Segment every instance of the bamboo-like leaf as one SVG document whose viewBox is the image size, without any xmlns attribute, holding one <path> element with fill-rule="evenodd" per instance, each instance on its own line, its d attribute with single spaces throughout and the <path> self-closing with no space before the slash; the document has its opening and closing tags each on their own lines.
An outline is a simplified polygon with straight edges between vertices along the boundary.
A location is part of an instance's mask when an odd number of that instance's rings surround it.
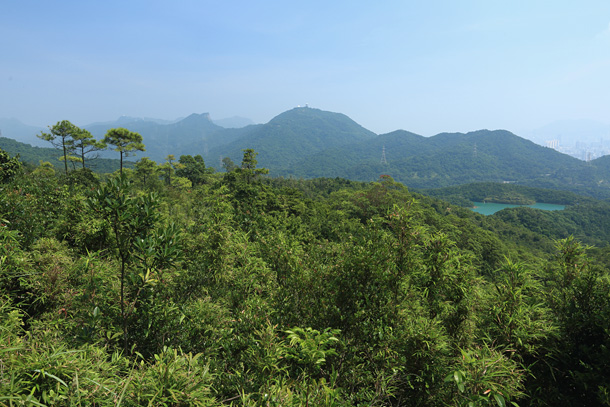
<svg viewBox="0 0 610 407">
<path fill-rule="evenodd" d="M 505 401 L 503 396 L 497 393 L 493 393 L 495 394 L 493 395 L 495 399 L 498 404 L 499 407 L 506 407 Z"/>
<path fill-rule="evenodd" d="M 45 376 L 51 377 L 66 387 L 69 387 L 63 380 L 58 377 L 43 370 L 37 369 L 32 370 Z"/>
</svg>

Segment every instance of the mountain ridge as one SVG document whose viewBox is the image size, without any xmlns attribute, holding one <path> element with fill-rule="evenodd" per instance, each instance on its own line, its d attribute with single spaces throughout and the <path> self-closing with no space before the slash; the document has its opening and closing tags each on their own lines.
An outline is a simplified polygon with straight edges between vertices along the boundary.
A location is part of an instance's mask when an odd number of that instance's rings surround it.
<svg viewBox="0 0 610 407">
<path fill-rule="evenodd" d="M 208 113 L 194 113 L 174 123 L 160 124 L 144 120 L 134 120 L 124 126 L 143 135 L 146 151 L 133 158 L 148 157 L 158 162 L 163 162 L 168 155 L 202 155 L 208 164 L 218 168 L 224 156 L 239 164 L 245 148 L 252 148 L 257 152 L 258 166 L 269 168 L 271 176 L 314 177 L 340 177 L 361 181 L 374 181 L 383 173 L 412 188 L 436 188 L 475 182 L 515 182 L 528 185 L 593 193 L 600 188 L 610 189 L 608 174 L 610 160 L 600 159 L 588 163 L 534 143 L 505 130 L 478 130 L 466 133 L 440 133 L 429 138 L 403 130 L 378 135 L 363 127 L 344 114 L 306 107 L 297 107 L 278 114 L 267 123 L 227 129 L 215 124 Z M 98 125 L 87 128 L 98 138 L 104 137 L 108 125 Z M 116 154 L 109 150 L 102 157 L 115 158 Z M 384 152 L 386 163 L 381 163 Z"/>
<path fill-rule="evenodd" d="M 227 145 L 219 146 L 211 151 L 212 156 L 219 155 L 228 156 L 235 160 L 241 159 L 241 150 L 245 148 L 251 148 L 258 152 L 258 160 L 261 166 L 272 166 L 277 169 L 288 167 L 297 161 L 301 156 L 319 153 L 325 149 L 347 144 L 367 138 L 373 138 L 376 134 L 361 126 L 347 116 L 340 113 L 329 112 L 307 107 L 298 107 L 279 114 L 265 124 L 256 126 L 249 126 L 243 129 L 243 135 Z"/>
</svg>

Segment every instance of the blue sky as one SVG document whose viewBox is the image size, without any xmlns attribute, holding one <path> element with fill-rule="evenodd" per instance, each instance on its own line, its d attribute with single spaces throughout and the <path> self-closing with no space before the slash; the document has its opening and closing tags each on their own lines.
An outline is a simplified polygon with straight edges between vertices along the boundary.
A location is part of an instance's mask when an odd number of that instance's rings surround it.
<svg viewBox="0 0 610 407">
<path fill-rule="evenodd" d="M 239 115 L 263 124 L 285 110 L 308 103 L 312 107 L 343 113 L 377 134 L 402 129 L 428 136 L 441 132 L 504 128 L 519 134 L 557 120 L 590 119 L 610 124 L 610 1 L 378 1 L 175 1 L 2 1 L 0 9 L 0 117 L 15 117 L 24 123 L 45 126 L 67 118 L 80 126 L 96 121 L 113 120 L 122 115 L 170 119 L 207 111 L 216 119 Z"/>
</svg>

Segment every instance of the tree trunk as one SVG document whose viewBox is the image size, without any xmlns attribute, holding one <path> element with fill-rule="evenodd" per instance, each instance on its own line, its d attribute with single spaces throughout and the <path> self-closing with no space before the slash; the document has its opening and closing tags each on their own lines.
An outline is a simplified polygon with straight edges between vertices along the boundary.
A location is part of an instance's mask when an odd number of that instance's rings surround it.
<svg viewBox="0 0 610 407">
<path fill-rule="evenodd" d="M 63 149 L 63 155 L 64 159 L 65 171 L 66 175 L 68 174 L 67 157 L 67 152 L 65 142 L 65 140 L 64 139 L 62 143 Z"/>
</svg>

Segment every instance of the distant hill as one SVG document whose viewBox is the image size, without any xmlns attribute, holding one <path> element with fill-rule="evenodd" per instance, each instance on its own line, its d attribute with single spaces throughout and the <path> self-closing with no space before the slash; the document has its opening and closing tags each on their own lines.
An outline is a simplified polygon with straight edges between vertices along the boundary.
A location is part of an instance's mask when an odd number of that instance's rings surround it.
<svg viewBox="0 0 610 407">
<path fill-rule="evenodd" d="M 376 134 L 364 128 L 345 115 L 306 107 L 292 109 L 277 116 L 265 125 L 249 126 L 242 130 L 242 135 L 226 145 L 222 145 L 210 150 L 211 157 L 228 156 L 239 163 L 243 154 L 241 150 L 245 148 L 252 148 L 259 153 L 257 158 L 260 165 L 270 168 L 272 172 L 289 167 L 300 161 L 302 157 L 319 154 L 325 150 L 343 146 L 347 146 L 360 141 L 373 139 Z"/>
<path fill-rule="evenodd" d="M 114 122 L 98 123 L 86 127 L 100 140 L 109 128 L 124 127 L 142 134 L 147 151 L 130 158 L 148 157 L 161 163 L 169 153 L 178 158 L 182 154 L 202 155 L 209 166 L 220 168 L 222 157 L 230 157 L 237 165 L 241 161 L 243 149 L 251 148 L 258 152 L 258 166 L 269 168 L 271 176 L 316 177 L 339 177 L 360 181 L 373 181 L 386 174 L 412 188 L 438 188 L 480 182 L 512 183 L 529 186 L 571 191 L 597 197 L 610 197 L 610 157 L 603 157 L 588 163 L 534 143 L 505 130 L 481 130 L 468 133 L 442 133 L 429 138 L 403 130 L 378 135 L 364 128 L 345 115 L 307 107 L 298 107 L 280 114 L 267 123 L 236 128 L 225 128 L 215 124 L 207 113 L 194 114 L 172 123 L 157 120 L 122 117 Z M 116 152 L 106 151 L 104 157 L 115 158 Z"/>
<path fill-rule="evenodd" d="M 141 122 L 148 122 L 157 124 L 162 125 L 171 124 L 179 121 L 184 119 L 184 117 L 173 120 L 168 120 L 153 118 L 143 117 L 145 118 L 138 117 L 124 116 L 120 116 L 117 120 L 104 122 L 99 122 L 91 123 L 85 126 L 85 128 L 96 127 L 98 126 L 112 128 L 119 127 L 123 127 L 130 124 Z"/>
<path fill-rule="evenodd" d="M 608 155 L 596 159 L 590 162 L 590 165 L 596 168 L 600 171 L 609 173 L 610 175 L 610 155 Z"/>
<path fill-rule="evenodd" d="M 37 136 L 42 131 L 47 130 L 46 128 L 27 125 L 14 118 L 0 118 L 0 137 L 5 137 L 35 146 L 44 146 L 49 144 L 45 141 L 41 140 Z"/>
<path fill-rule="evenodd" d="M 283 172 L 282 175 L 286 175 L 309 178 L 314 177 L 343 177 L 354 180 L 369 181 L 377 180 L 380 174 L 387 174 L 389 168 L 398 168 L 397 158 L 405 160 L 433 152 L 435 148 L 428 138 L 402 130 L 343 146 L 327 149 L 311 156 L 302 156 L 299 161 Z M 386 160 L 392 166 L 380 163 L 385 146 Z M 395 171 L 393 176 L 398 175 Z"/>
<path fill-rule="evenodd" d="M 140 133 L 143 137 L 146 151 L 132 156 L 132 160 L 146 156 L 158 162 L 164 161 L 167 155 L 173 154 L 177 157 L 183 154 L 189 154 L 193 155 L 200 154 L 204 155 L 208 148 L 230 141 L 232 136 L 223 128 L 213 123 L 207 113 L 201 114 L 192 114 L 182 120 L 168 124 L 161 124 L 151 121 L 141 120 L 122 122 L 104 123 L 88 126 L 84 126 L 98 139 L 103 138 L 108 129 L 115 127 L 124 127 L 132 131 Z M 108 157 L 110 153 L 106 152 L 104 156 Z"/>
<path fill-rule="evenodd" d="M 404 131 L 397 131 L 345 147 L 325 151 L 318 155 L 305 157 L 283 174 L 306 178 L 319 176 L 338 177 L 366 181 L 376 180 L 383 173 L 413 188 L 435 188 L 477 182 L 510 182 L 556 189 L 567 189 L 581 193 L 600 186 L 610 187 L 609 174 L 599 170 L 595 166 L 524 139 L 504 130 L 481 130 L 465 134 L 459 133 L 444 133 L 428 138 Z M 384 146 L 387 165 L 381 162 Z"/>
</svg>

